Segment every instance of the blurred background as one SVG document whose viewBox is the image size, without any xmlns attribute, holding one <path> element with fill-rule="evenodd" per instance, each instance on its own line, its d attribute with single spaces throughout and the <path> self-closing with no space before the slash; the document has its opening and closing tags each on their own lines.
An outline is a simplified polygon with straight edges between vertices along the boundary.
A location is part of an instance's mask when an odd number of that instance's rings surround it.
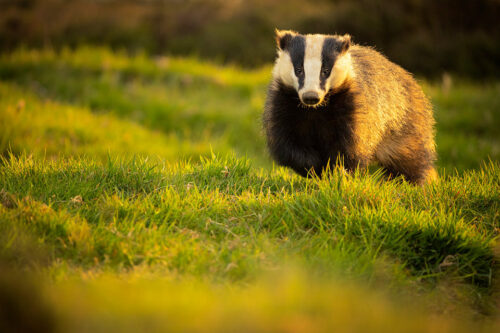
<svg viewBox="0 0 500 333">
<path fill-rule="evenodd" d="M 21 46 L 58 48 L 69 45 L 107 45 L 132 52 L 145 50 L 150 54 L 196 55 L 224 63 L 235 63 L 247 67 L 255 67 L 271 61 L 274 55 L 274 45 L 271 41 L 274 27 L 292 29 L 307 33 L 350 33 L 358 44 L 374 46 L 394 61 L 413 72 L 428 77 L 439 77 L 445 72 L 478 79 L 500 77 L 500 0 L 441 0 L 437 1 L 415 0 L 318 0 L 314 1 L 294 0 L 74 0 L 0 0 L 0 51 L 8 51 Z"/>
</svg>

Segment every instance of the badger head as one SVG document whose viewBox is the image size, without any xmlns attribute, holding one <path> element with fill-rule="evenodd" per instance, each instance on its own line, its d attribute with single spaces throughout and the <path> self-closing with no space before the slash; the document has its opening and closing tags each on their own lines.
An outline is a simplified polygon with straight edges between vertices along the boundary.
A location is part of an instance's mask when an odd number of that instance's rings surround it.
<svg viewBox="0 0 500 333">
<path fill-rule="evenodd" d="M 292 31 L 284 31 L 276 30 L 276 38 L 278 50 L 278 54 L 273 71 L 273 77 L 283 84 L 296 90 L 302 104 L 307 107 L 317 107 L 323 103 L 328 92 L 340 86 L 352 72 L 351 60 L 349 52 L 350 44 L 350 36 L 312 34 L 302 35 Z"/>
</svg>

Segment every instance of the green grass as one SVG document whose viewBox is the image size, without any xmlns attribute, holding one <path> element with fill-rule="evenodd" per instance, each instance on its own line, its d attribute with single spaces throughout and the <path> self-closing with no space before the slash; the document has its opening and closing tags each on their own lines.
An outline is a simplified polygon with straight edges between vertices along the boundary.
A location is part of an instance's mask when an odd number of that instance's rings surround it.
<svg viewBox="0 0 500 333">
<path fill-rule="evenodd" d="M 267 155 L 260 127 L 260 118 L 270 66 L 254 72 L 215 66 L 191 59 L 132 57 L 102 49 L 85 48 L 74 51 L 54 52 L 22 50 L 0 56 L 0 231 L 0 301 L 11 306 L 10 322 L 42 325 L 65 331 L 153 330 L 160 331 L 308 331 L 468 331 L 472 326 L 494 331 L 497 274 L 495 248 L 500 226 L 500 143 L 497 134 L 500 85 L 457 81 L 446 94 L 437 83 L 424 82 L 424 89 L 432 97 L 436 111 L 440 182 L 419 188 L 401 181 L 386 181 L 379 171 L 346 175 L 337 169 L 323 179 L 302 179 L 288 170 L 274 166 Z M 10 323 L 0 316 L 0 328 Z"/>
</svg>

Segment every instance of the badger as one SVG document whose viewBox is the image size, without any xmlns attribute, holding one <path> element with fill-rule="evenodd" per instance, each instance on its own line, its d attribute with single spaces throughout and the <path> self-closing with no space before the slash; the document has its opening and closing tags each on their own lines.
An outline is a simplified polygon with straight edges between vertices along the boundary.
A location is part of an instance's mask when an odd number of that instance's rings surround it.
<svg viewBox="0 0 500 333">
<path fill-rule="evenodd" d="M 390 177 L 403 176 L 407 181 L 417 184 L 425 184 L 437 178 L 434 164 L 436 159 L 434 136 L 434 118 L 431 104 L 411 74 L 372 48 L 353 44 L 349 35 L 300 34 L 289 30 L 276 30 L 277 56 L 273 70 L 263 114 L 263 123 L 269 152 L 278 164 L 289 167 L 302 176 L 320 175 L 340 163 L 347 172 L 365 167 L 375 162 L 384 168 Z"/>
</svg>

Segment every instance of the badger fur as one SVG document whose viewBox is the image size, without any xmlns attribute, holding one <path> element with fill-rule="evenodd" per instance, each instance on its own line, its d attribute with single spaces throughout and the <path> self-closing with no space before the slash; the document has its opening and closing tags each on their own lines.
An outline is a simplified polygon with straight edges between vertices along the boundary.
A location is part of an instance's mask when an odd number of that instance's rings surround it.
<svg viewBox="0 0 500 333">
<path fill-rule="evenodd" d="M 276 31 L 278 51 L 263 115 L 263 121 L 269 151 L 278 164 L 289 167 L 303 176 L 320 173 L 340 159 L 345 169 L 350 171 L 358 167 L 363 168 L 376 161 L 391 175 L 402 175 L 410 182 L 424 184 L 438 177 L 433 164 L 436 158 L 433 127 L 434 123 L 432 107 L 418 84 L 409 73 L 371 48 L 352 44 L 349 35 L 302 35 L 292 31 Z"/>
</svg>

